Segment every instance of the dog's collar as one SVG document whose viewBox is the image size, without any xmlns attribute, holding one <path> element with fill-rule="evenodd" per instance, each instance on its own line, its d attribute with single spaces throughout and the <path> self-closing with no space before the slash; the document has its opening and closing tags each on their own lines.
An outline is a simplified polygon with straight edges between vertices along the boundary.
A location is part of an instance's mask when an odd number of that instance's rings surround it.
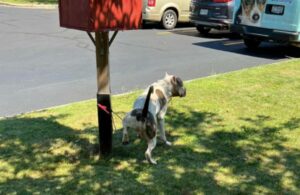
<svg viewBox="0 0 300 195">
<path fill-rule="evenodd" d="M 171 89 L 172 90 L 170 86 L 168 81 L 164 79 L 163 79 L 161 80 L 160 80 L 156 82 L 157 84 L 158 85 L 164 88 L 165 89 L 167 90 L 163 90 L 163 93 L 168 103 L 172 97 L 172 93 Z"/>
<path fill-rule="evenodd" d="M 167 80 L 163 80 L 167 90 L 166 89 L 165 95 L 168 102 L 171 100 L 172 96 L 172 89 L 169 84 L 170 84 Z"/>
</svg>

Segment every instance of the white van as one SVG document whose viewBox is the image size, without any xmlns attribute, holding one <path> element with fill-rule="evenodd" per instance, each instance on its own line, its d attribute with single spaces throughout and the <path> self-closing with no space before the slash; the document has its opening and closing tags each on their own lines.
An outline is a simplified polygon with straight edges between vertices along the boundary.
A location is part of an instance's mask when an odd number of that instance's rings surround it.
<svg viewBox="0 0 300 195">
<path fill-rule="evenodd" d="M 234 12 L 234 23 L 231 28 L 235 32 L 240 33 L 243 37 L 245 45 L 250 49 L 255 49 L 259 46 L 261 42 L 266 41 L 276 42 L 284 44 L 294 45 L 295 46 L 300 47 L 300 0 L 236 0 Z"/>
</svg>

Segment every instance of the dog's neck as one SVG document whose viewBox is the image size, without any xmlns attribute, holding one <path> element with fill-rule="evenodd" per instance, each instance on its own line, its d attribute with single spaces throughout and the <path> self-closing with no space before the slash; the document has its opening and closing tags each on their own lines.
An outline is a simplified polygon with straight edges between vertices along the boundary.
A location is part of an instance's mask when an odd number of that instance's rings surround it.
<svg viewBox="0 0 300 195">
<path fill-rule="evenodd" d="M 164 91 L 164 95 L 167 100 L 168 103 L 171 99 L 172 97 L 172 89 L 168 81 L 164 79 L 161 80 L 157 81 L 158 85 L 159 85 L 165 89 Z"/>
</svg>

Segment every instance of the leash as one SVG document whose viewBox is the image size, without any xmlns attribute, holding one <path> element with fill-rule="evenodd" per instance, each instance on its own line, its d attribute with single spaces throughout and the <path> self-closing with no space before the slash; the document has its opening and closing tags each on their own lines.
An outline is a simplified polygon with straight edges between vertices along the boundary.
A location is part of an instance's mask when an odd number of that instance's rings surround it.
<svg viewBox="0 0 300 195">
<path fill-rule="evenodd" d="M 114 116 L 115 115 L 116 116 L 122 121 L 123 119 L 119 116 L 121 115 L 119 115 L 112 110 L 113 109 L 107 110 L 109 109 L 105 106 L 99 103 L 98 102 L 98 107 L 102 110 L 107 114 L 112 116 L 112 119 L 114 131 L 116 131 L 117 128 L 116 127 L 114 120 Z M 112 114 L 113 114 L 114 114 L 113 116 Z"/>
<path fill-rule="evenodd" d="M 122 121 L 123 120 L 121 116 L 120 118 L 120 115 L 119 115 L 111 109 L 109 111 L 108 108 L 106 106 L 99 103 L 98 102 L 98 107 L 107 114 L 109 115 L 112 115 L 112 119 L 112 120 L 114 131 L 118 130 L 117 129 L 114 121 L 115 121 L 114 119 L 114 115 L 116 116 Z M 173 99 L 171 97 L 168 103 L 171 104 L 171 103 Z M 113 116 L 112 114 L 114 114 Z"/>
</svg>

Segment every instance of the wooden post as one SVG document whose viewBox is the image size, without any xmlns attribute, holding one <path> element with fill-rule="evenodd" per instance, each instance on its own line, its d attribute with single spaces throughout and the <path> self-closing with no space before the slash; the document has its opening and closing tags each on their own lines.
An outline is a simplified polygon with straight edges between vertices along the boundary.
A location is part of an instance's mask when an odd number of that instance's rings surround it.
<svg viewBox="0 0 300 195">
<path fill-rule="evenodd" d="M 97 84 L 98 88 L 97 95 L 98 120 L 99 128 L 99 136 L 100 156 L 106 156 L 110 154 L 112 150 L 112 121 L 111 104 L 110 93 L 111 95 L 110 82 L 109 59 L 109 32 L 95 32 L 96 57 L 97 69 Z M 105 106 L 110 113 L 109 114 L 100 108 L 99 108 L 98 104 Z"/>
</svg>

